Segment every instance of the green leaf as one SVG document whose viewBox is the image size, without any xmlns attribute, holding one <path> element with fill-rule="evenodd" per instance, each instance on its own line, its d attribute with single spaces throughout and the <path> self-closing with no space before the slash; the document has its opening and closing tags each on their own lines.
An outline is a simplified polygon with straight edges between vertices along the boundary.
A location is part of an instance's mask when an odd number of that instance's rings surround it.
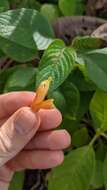
<svg viewBox="0 0 107 190">
<path fill-rule="evenodd" d="M 22 47 L 19 45 L 12 42 L 6 42 L 8 41 L 0 37 L 0 46 L 5 54 L 6 55 L 10 58 L 18 62 L 24 63 L 23 62 L 34 60 L 37 55 L 37 52 L 36 48 L 35 50 L 23 47 Z"/>
<path fill-rule="evenodd" d="M 80 122 L 77 118 L 75 121 L 72 117 L 69 116 L 71 115 L 67 115 L 63 114 L 63 120 L 60 127 L 62 129 L 66 129 L 71 135 L 72 136 L 74 132 L 78 130 L 81 126 Z"/>
<path fill-rule="evenodd" d="M 87 67 L 88 74 L 90 78 L 98 87 L 99 88 L 105 91 L 107 91 L 107 48 L 103 48 L 105 49 L 95 50 L 91 51 L 86 54 L 85 54 L 84 58 L 86 63 L 86 69 Z"/>
<path fill-rule="evenodd" d="M 70 74 L 67 80 L 68 80 L 75 84 L 77 88 L 81 91 L 92 91 L 96 89 L 96 87 L 94 83 L 90 80 L 88 76 L 87 71 L 85 64 L 77 64 L 76 66 Z"/>
<path fill-rule="evenodd" d="M 0 59 L 4 57 L 5 57 L 5 56 L 4 52 L 0 49 Z M 2 60 L 1 59 L 1 61 L 2 61 Z"/>
<path fill-rule="evenodd" d="M 21 7 L 26 8 L 35 9 L 39 11 L 41 6 L 41 5 L 38 1 L 34 0 L 29 0 L 31 1 L 27 0 L 22 0 L 22 2 L 21 0 L 17 6 L 17 8 L 23 8 Z"/>
<path fill-rule="evenodd" d="M 31 60 L 36 56 L 37 50 L 37 49 L 41 50 L 45 49 L 49 45 L 53 38 L 54 37 L 53 32 L 51 27 L 45 18 L 37 11 L 32 9 L 28 9 L 22 8 L 23 9 L 11 10 L 0 14 L 0 46 L 6 54 L 7 55 L 11 58 L 17 61 L 23 62 Z"/>
<path fill-rule="evenodd" d="M 99 161 L 101 160 L 96 160 L 95 165 L 95 171 L 93 176 L 92 181 L 91 183 L 94 189 L 101 189 L 99 188 L 103 187 L 104 182 L 103 177 L 103 162 Z"/>
<path fill-rule="evenodd" d="M 78 147 L 88 144 L 90 141 L 90 139 L 87 128 L 85 127 L 84 127 L 80 129 L 75 132 L 72 136 L 72 144 L 77 147 Z"/>
<path fill-rule="evenodd" d="M 30 84 L 31 86 L 31 81 L 34 83 L 34 84 L 35 86 L 35 78 L 37 77 L 35 77 L 37 70 L 36 68 L 30 67 L 17 67 L 14 71 L 10 76 L 7 81 L 4 88 L 4 92 L 15 91 L 21 90 L 25 90 L 29 89 L 27 88 L 29 85 Z M 33 78 L 34 80 L 34 82 L 32 80 Z M 33 91 L 34 89 L 34 88 L 33 86 Z"/>
<path fill-rule="evenodd" d="M 97 160 L 101 160 L 103 162 L 107 151 L 107 147 L 105 143 L 106 142 L 103 142 L 100 138 L 96 146 L 96 158 Z"/>
<path fill-rule="evenodd" d="M 87 36 L 82 36 L 84 37 L 75 37 L 72 42 L 72 47 L 76 49 L 76 50 L 80 52 L 89 50 L 96 49 L 100 48 L 103 43 L 103 41 L 99 38 Z"/>
<path fill-rule="evenodd" d="M 104 182 L 105 190 L 107 190 L 107 155 L 106 153 L 105 159 L 103 163 L 103 176 Z"/>
<path fill-rule="evenodd" d="M 32 9 L 36 9 L 36 10 L 40 11 L 41 4 L 36 0 L 29 0 L 31 1 L 28 0 L 27 4 L 28 2 L 28 7 Z"/>
<path fill-rule="evenodd" d="M 80 95 L 79 91 L 76 86 L 72 83 L 68 81 L 65 81 L 62 85 L 62 91 L 66 101 L 66 113 L 64 114 L 69 114 L 71 118 L 75 120 L 77 116 L 78 111 L 80 103 Z"/>
<path fill-rule="evenodd" d="M 49 4 L 43 4 L 41 7 L 40 11 L 42 15 L 43 15 L 51 22 L 55 21 L 59 16 L 60 14 L 60 12 L 57 5 Z"/>
<path fill-rule="evenodd" d="M 99 128 L 101 129 L 99 130 L 106 131 L 107 129 L 107 93 L 100 90 L 97 90 L 94 95 L 91 101 L 90 106 L 90 114 L 91 114 L 94 126 L 96 129 Z"/>
<path fill-rule="evenodd" d="M 58 2 L 58 0 L 46 0 L 46 2 L 54 4 L 57 4 Z M 44 3 L 45 0 L 38 0 L 39 2 Z"/>
<path fill-rule="evenodd" d="M 82 1 L 80 0 L 59 0 L 59 7 L 64 16 L 68 16 L 77 15 L 75 14 L 80 15 L 82 14 L 84 9 L 82 5 Z"/>
<path fill-rule="evenodd" d="M 22 190 L 23 186 L 24 178 L 24 172 L 17 172 L 14 176 L 9 188 L 9 190 Z"/>
<path fill-rule="evenodd" d="M 92 188 L 92 187 L 91 185 L 88 190 L 96 190 Z"/>
<path fill-rule="evenodd" d="M 49 94 L 48 97 L 49 98 L 50 98 L 54 99 L 54 103 L 57 108 L 63 113 L 65 112 L 66 106 L 66 101 L 64 95 L 58 90 L 56 91 L 55 91 Z"/>
<path fill-rule="evenodd" d="M 88 92 L 80 92 L 80 105 L 78 111 L 78 119 L 80 119 L 85 115 L 83 114 L 87 114 L 89 110 L 89 105 L 93 95 L 93 92 L 92 92 L 86 91 Z"/>
<path fill-rule="evenodd" d="M 93 148 L 89 146 L 85 146 L 85 147 L 80 148 L 73 151 L 66 156 L 63 165 L 62 165 L 57 168 L 53 170 L 53 173 L 49 181 L 49 190 L 58 190 L 60 186 L 60 189 L 63 190 L 88 190 L 91 180 L 94 170 L 95 155 L 94 154 Z"/>
<path fill-rule="evenodd" d="M 17 66 L 13 67 L 10 68 L 5 70 L 1 70 L 0 73 L 0 93 L 3 93 L 5 84 L 6 84 L 8 79 L 10 76 L 11 74 L 12 76 L 12 74 L 17 68 Z"/>
<path fill-rule="evenodd" d="M 52 77 L 52 81 L 50 87 L 50 91 L 52 91 L 59 87 L 64 81 L 68 76 L 72 70 L 74 66 L 75 52 L 75 51 L 70 48 L 65 46 L 64 42 L 60 40 L 55 40 L 55 41 L 51 43 L 51 44 L 45 52 L 42 58 L 40 63 L 39 70 L 37 77 L 37 86 L 44 80 L 48 78 L 48 77 Z"/>
<path fill-rule="evenodd" d="M 21 1 L 19 0 L 9 0 L 11 8 L 13 5 L 16 9 L 17 8 Z"/>
<path fill-rule="evenodd" d="M 9 8 L 9 4 L 8 0 L 0 0 L 0 12 L 3 12 L 8 10 Z"/>
</svg>

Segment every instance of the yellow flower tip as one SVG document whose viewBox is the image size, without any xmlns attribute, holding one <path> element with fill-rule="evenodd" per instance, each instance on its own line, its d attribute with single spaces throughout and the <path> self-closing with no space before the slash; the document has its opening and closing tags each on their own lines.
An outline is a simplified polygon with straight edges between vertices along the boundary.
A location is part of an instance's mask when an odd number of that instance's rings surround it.
<svg viewBox="0 0 107 190">
<path fill-rule="evenodd" d="M 42 82 L 41 83 L 37 89 L 36 93 L 36 97 L 35 97 L 33 102 L 32 103 L 31 108 L 34 110 L 37 105 L 38 103 L 38 105 L 42 102 L 43 102 L 48 92 L 51 81 L 52 81 L 52 77 L 49 77 L 48 79 Z"/>
<path fill-rule="evenodd" d="M 46 80 L 45 80 L 42 82 L 41 83 L 39 87 L 38 86 L 38 90 L 40 86 L 42 89 L 43 87 L 45 92 L 45 89 L 47 93 L 48 92 L 50 84 L 52 81 L 52 77 L 50 77 Z"/>
<path fill-rule="evenodd" d="M 43 101 L 37 104 L 35 105 L 37 106 L 32 107 L 32 110 L 35 112 L 39 111 L 41 109 L 51 109 L 55 108 L 55 106 L 53 102 L 55 100 L 51 99 L 50 99 Z"/>
</svg>

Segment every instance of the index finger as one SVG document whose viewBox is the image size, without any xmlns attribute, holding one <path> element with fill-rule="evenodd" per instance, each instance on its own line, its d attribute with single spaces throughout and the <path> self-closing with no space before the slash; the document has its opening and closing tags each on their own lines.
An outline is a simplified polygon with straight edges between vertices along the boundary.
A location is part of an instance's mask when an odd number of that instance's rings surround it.
<svg viewBox="0 0 107 190">
<path fill-rule="evenodd" d="M 20 108 L 24 106 L 30 106 L 35 96 L 35 94 L 36 93 L 27 91 L 24 91 L 20 92 L 12 92 L 1 95 L 0 96 L 0 119 L 2 119 L 6 117 L 9 117 L 11 115 Z"/>
</svg>

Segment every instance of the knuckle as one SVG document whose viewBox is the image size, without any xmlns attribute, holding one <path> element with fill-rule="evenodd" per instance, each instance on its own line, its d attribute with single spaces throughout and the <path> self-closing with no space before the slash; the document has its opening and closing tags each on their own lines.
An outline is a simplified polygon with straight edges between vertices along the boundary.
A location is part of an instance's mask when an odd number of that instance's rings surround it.
<svg viewBox="0 0 107 190">
<path fill-rule="evenodd" d="M 9 141 L 9 136 L 8 138 L 6 134 L 4 137 L 4 135 L 0 130 L 0 152 L 3 153 L 10 153 L 11 145 Z"/>
</svg>

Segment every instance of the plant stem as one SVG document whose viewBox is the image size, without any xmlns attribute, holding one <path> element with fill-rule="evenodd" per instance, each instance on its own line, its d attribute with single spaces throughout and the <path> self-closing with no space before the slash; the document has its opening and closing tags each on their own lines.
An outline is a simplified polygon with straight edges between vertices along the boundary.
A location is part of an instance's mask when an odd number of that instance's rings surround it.
<svg viewBox="0 0 107 190">
<path fill-rule="evenodd" d="M 102 135 L 107 141 L 107 134 L 103 133 L 101 133 L 101 137 Z"/>
<path fill-rule="evenodd" d="M 98 134 L 96 134 L 93 138 L 89 144 L 91 147 L 100 135 Z"/>
</svg>

